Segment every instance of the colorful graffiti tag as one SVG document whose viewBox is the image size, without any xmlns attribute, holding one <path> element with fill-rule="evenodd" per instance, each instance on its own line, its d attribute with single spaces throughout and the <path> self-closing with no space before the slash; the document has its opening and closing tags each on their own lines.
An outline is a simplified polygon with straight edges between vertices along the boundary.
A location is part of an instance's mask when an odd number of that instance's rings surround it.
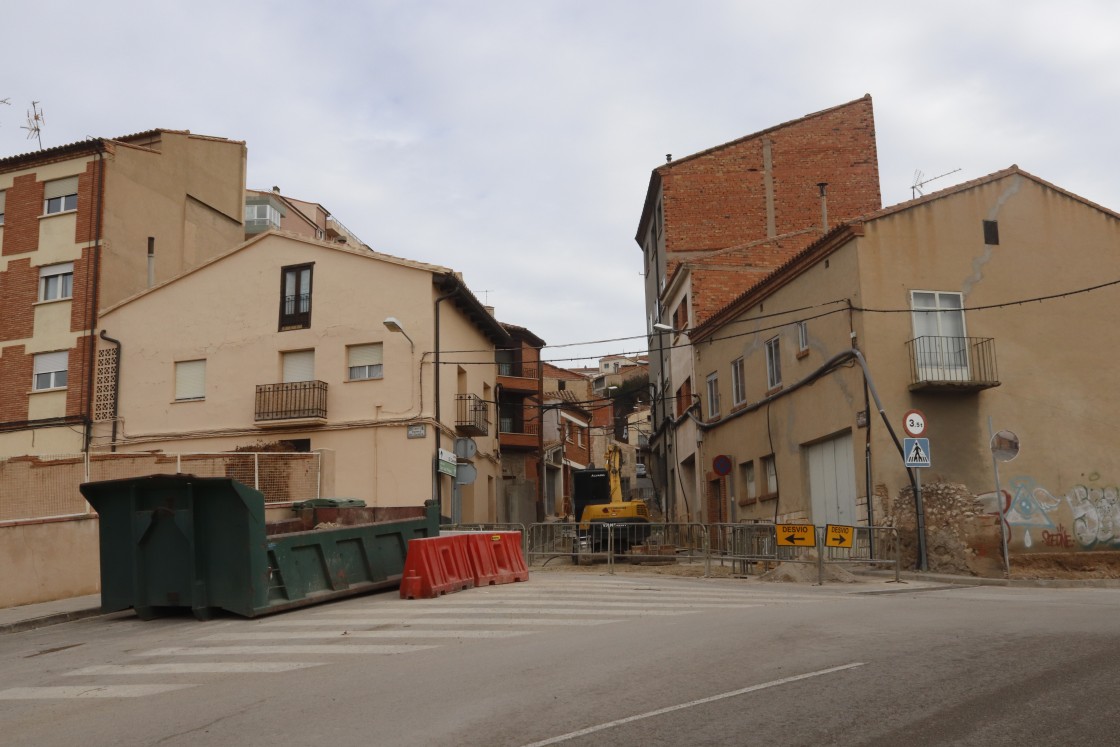
<svg viewBox="0 0 1120 747">
<path fill-rule="evenodd" d="M 1073 549 L 1075 545 L 1080 549 L 1120 549 L 1120 488 L 1077 485 L 1063 495 L 1055 495 L 1028 476 L 1020 476 L 1012 479 L 1002 496 L 1006 521 L 1013 542 L 1020 541 L 1024 549 L 1030 549 L 1037 541 L 1047 548 L 1062 549 Z M 979 496 L 988 513 L 999 513 L 995 492 Z"/>
</svg>

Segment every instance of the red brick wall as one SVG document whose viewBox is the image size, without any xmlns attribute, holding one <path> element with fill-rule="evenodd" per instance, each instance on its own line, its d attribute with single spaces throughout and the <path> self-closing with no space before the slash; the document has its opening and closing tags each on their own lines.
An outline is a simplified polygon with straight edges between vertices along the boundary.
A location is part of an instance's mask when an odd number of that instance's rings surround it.
<svg viewBox="0 0 1120 747">
<path fill-rule="evenodd" d="M 31 267 L 29 258 L 10 261 L 7 270 L 0 273 L 0 301 L 3 305 L 0 315 L 0 341 L 31 338 L 33 334 L 34 318 L 34 306 L 38 293 L 38 268 Z M 6 381 L 0 377 L 0 382 Z"/>
<path fill-rule="evenodd" d="M 29 417 L 28 394 L 32 387 L 33 357 L 25 354 L 23 344 L 3 348 L 0 352 L 0 382 L 4 382 L 0 389 L 0 422 L 24 421 Z"/>
<path fill-rule="evenodd" d="M 12 185 L 6 192 L 5 224 L 3 234 L 2 254 L 6 256 L 34 251 L 38 248 L 39 232 L 39 217 L 43 211 L 43 183 L 37 182 L 34 173 L 15 177 Z"/>
<path fill-rule="evenodd" d="M 872 101 L 867 97 L 658 168 L 662 185 L 667 251 L 674 252 L 723 248 L 768 238 L 763 141 L 770 141 L 776 233 L 780 235 L 819 225 L 821 215 L 818 182 L 828 182 L 828 212 L 831 225 L 881 208 Z"/>
<path fill-rule="evenodd" d="M 79 175 L 78 198 L 75 238 L 75 243 L 88 243 L 94 240 L 97 227 L 95 211 L 98 162 L 94 160 L 87 163 L 86 171 Z"/>
<path fill-rule="evenodd" d="M 88 390 L 87 371 L 89 344 L 89 336 L 83 336 L 78 339 L 75 347 L 69 351 L 67 376 L 68 382 L 66 400 L 66 416 L 79 416 L 83 414 L 87 405 L 86 394 Z"/>
<path fill-rule="evenodd" d="M 89 281 L 93 266 L 93 258 L 95 250 L 92 246 L 83 249 L 82 258 L 74 262 L 73 295 L 71 310 L 71 331 L 81 331 L 90 329 L 90 294 L 94 291 Z"/>
</svg>

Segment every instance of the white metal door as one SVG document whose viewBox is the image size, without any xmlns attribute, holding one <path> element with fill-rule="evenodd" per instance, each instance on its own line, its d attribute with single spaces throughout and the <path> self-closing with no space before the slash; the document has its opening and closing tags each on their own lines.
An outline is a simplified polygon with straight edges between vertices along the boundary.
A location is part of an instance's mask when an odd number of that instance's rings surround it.
<svg viewBox="0 0 1120 747">
<path fill-rule="evenodd" d="M 856 509 L 856 489 L 853 456 L 852 434 L 849 433 L 805 448 L 809 469 L 812 516 L 812 523 L 819 525 L 829 523 L 855 526 L 857 522 Z"/>
</svg>

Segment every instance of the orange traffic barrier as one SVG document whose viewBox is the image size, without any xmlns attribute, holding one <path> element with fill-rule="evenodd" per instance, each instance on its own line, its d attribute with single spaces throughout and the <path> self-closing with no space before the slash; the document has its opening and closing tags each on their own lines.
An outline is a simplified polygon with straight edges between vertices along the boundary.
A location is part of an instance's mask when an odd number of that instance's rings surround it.
<svg viewBox="0 0 1120 747">
<path fill-rule="evenodd" d="M 440 537 L 418 538 L 409 540 L 399 595 L 404 599 L 432 598 L 444 594 L 474 587 L 474 578 L 465 543 L 457 536 L 438 536 Z"/>
<path fill-rule="evenodd" d="M 523 557 L 520 532 L 493 532 L 462 535 L 467 543 L 476 586 L 509 583 L 528 580 L 529 574 Z"/>
</svg>

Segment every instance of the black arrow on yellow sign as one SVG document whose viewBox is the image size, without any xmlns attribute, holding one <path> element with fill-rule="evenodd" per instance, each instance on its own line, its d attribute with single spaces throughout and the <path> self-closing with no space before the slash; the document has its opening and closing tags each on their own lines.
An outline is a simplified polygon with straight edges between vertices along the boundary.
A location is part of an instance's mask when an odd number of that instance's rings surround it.
<svg viewBox="0 0 1120 747">
<path fill-rule="evenodd" d="M 808 537 L 804 535 L 798 535 L 790 534 L 785 537 L 787 542 L 795 544 L 801 541 L 807 541 Z"/>
</svg>

